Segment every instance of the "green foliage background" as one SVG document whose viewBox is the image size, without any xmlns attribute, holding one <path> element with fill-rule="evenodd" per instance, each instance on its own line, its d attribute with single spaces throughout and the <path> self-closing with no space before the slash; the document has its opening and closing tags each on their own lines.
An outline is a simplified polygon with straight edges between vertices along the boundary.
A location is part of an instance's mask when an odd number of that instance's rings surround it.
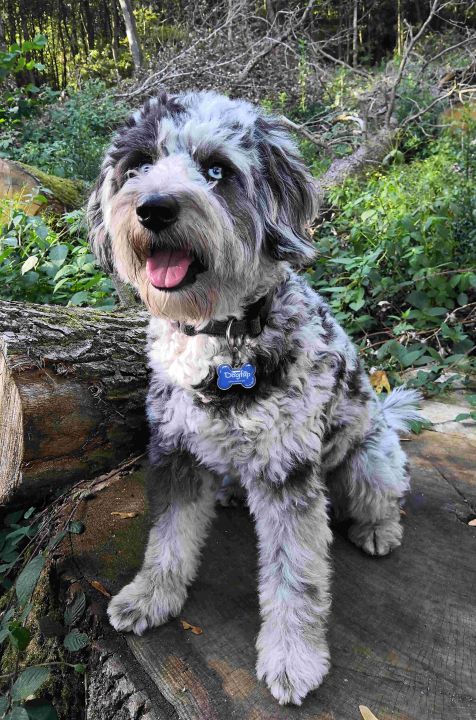
<svg viewBox="0 0 476 720">
<path fill-rule="evenodd" d="M 381 169 L 358 180 L 350 180 L 329 194 L 330 205 L 313 232 L 319 257 L 308 273 L 309 282 L 328 300 L 336 316 L 354 338 L 368 367 L 387 369 L 396 383 L 408 368 L 426 368 L 410 381 L 430 393 L 444 391 L 447 382 L 437 382 L 449 369 L 453 379 L 468 380 L 474 369 L 476 286 L 476 204 L 475 193 L 476 151 L 476 112 L 470 103 L 438 124 L 438 108 L 428 114 L 422 122 L 402 130 Z M 0 156 L 18 159 L 55 175 L 93 181 L 97 174 L 102 154 L 112 133 L 131 109 L 101 80 L 88 80 L 78 89 L 70 88 L 61 95 L 47 87 L 24 86 L 4 92 L 0 123 Z M 0 204 L 0 298 L 113 309 L 116 303 L 113 284 L 98 267 L 88 248 L 83 213 L 79 211 L 57 218 L 47 214 L 34 218 L 26 216 L 17 202 L 4 199 Z M 318 105 L 307 101 L 304 82 L 300 104 L 287 110 L 296 122 L 323 116 L 334 118 L 324 139 L 334 143 L 334 155 L 346 156 L 356 147 L 352 137 L 340 143 L 342 106 L 353 112 L 359 78 L 340 67 Z M 46 39 L 38 35 L 33 41 L 14 46 L 0 56 L 0 77 L 7 78 L 38 65 L 34 55 L 45 47 Z M 413 66 L 400 86 L 395 115 L 401 123 L 418 107 L 427 103 L 426 90 L 415 82 L 419 66 Z M 324 172 L 330 162 L 310 142 L 301 139 L 302 153 L 316 176 Z M 283 113 L 287 102 L 286 92 L 263 101 L 268 109 Z M 47 189 L 39 188 L 37 199 L 47 199 Z M 150 19 L 143 18 L 144 29 Z"/>
</svg>

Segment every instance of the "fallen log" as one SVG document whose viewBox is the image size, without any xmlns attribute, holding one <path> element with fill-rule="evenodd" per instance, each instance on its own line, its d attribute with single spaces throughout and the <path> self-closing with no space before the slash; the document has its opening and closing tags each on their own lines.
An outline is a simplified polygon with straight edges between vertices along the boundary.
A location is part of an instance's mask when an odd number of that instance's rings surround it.
<svg viewBox="0 0 476 720">
<path fill-rule="evenodd" d="M 391 149 L 395 138 L 395 130 L 386 128 L 378 131 L 374 136 L 367 139 L 355 152 L 350 155 L 334 160 L 326 172 L 315 180 L 316 189 L 320 205 L 325 203 L 325 197 L 330 190 L 343 184 L 347 179 L 358 176 L 370 169 L 375 169 L 381 166 L 382 162 Z"/>
<path fill-rule="evenodd" d="M 137 453 L 144 449 L 148 437 L 144 410 L 147 379 L 147 372 L 144 353 L 147 321 L 147 314 L 138 310 L 110 313 L 87 309 L 46 306 L 0 301 L 0 503 L 27 498 L 32 501 L 60 487 L 109 469 L 133 452 Z"/>
<path fill-rule="evenodd" d="M 46 205 L 59 214 L 81 207 L 85 199 L 86 193 L 86 184 L 79 180 L 74 180 L 50 175 L 35 167 L 11 160 L 0 158 L 0 198 L 17 198 L 27 214 L 36 215 L 45 208 L 45 203 L 35 200 L 35 196 L 45 187 L 49 192 L 46 196 Z"/>
</svg>

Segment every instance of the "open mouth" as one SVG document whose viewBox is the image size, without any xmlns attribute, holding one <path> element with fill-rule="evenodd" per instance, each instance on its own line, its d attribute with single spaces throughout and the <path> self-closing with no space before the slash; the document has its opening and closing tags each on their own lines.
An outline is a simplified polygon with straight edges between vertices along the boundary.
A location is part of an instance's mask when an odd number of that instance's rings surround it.
<svg viewBox="0 0 476 720">
<path fill-rule="evenodd" d="M 177 250 L 153 247 L 151 253 L 146 262 L 146 271 L 148 279 L 155 288 L 166 291 L 173 291 L 181 289 L 194 283 L 198 274 L 205 271 L 206 269 L 202 262 L 192 253 L 184 250 Z"/>
</svg>

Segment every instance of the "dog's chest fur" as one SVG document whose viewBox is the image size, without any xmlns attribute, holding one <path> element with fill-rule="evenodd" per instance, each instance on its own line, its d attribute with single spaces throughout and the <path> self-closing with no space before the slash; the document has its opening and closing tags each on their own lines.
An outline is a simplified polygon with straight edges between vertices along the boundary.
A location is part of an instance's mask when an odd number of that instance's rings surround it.
<svg viewBox="0 0 476 720">
<path fill-rule="evenodd" d="M 281 483 L 298 464 L 318 457 L 322 450 L 330 424 L 346 427 L 349 439 L 366 416 L 365 407 L 369 398 L 361 388 L 353 388 L 354 398 L 349 397 L 349 377 L 361 373 L 347 338 L 329 313 L 323 301 L 296 276 L 292 275 L 277 293 L 266 328 L 258 338 L 250 343 L 241 360 L 255 363 L 257 367 L 257 386 L 250 391 L 240 387 L 221 392 L 216 386 L 216 366 L 232 361 L 225 340 L 204 335 L 187 337 L 166 320 L 152 319 L 149 333 L 149 358 L 152 374 L 148 403 L 148 414 L 152 432 L 151 449 L 159 454 L 181 448 L 190 452 L 207 467 L 220 473 L 238 474 L 245 483 L 264 472 L 271 482 Z"/>
</svg>

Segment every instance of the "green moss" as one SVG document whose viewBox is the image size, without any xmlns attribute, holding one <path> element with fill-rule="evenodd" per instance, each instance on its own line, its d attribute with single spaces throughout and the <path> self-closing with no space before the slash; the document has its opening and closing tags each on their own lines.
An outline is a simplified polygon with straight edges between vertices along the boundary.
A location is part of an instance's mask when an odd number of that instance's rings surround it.
<svg viewBox="0 0 476 720">
<path fill-rule="evenodd" d="M 53 194 L 54 198 L 58 200 L 66 209 L 71 210 L 79 208 L 84 202 L 87 190 L 86 183 L 80 180 L 74 180 L 63 178 L 48 174 L 35 167 L 19 162 L 16 163 L 36 178 L 40 184 L 50 190 Z"/>
<path fill-rule="evenodd" d="M 373 653 L 371 649 L 365 646 L 354 646 L 353 648 L 354 652 L 364 657 L 370 657 L 374 654 Z"/>
</svg>

